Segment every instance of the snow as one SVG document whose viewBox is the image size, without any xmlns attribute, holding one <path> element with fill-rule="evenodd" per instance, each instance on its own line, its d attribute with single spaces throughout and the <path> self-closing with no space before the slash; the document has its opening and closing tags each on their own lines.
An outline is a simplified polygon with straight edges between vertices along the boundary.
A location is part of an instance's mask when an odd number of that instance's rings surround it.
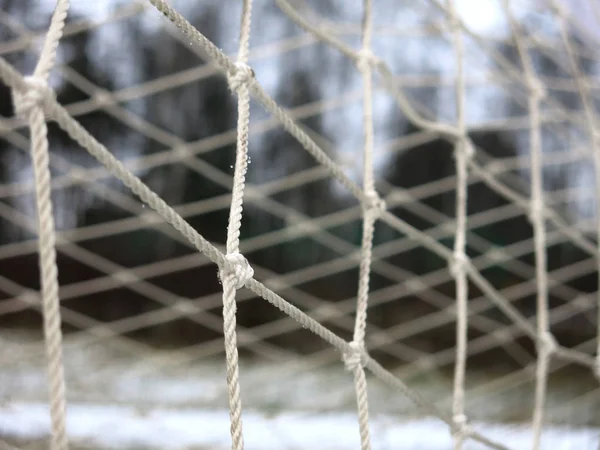
<svg viewBox="0 0 600 450">
<path fill-rule="evenodd" d="M 91 344 L 67 335 L 64 347 L 68 400 L 68 432 L 75 447 L 110 449 L 229 449 L 229 419 L 223 358 L 198 360 L 184 367 L 160 364 L 162 353 L 157 351 L 155 356 L 125 355 L 105 344 Z M 352 376 L 344 370 L 341 363 L 326 367 L 311 368 L 300 360 L 274 362 L 242 360 L 241 377 L 244 429 L 246 449 L 347 449 L 360 448 Z M 32 353 L 33 349 L 43 350 L 39 338 L 27 334 L 2 331 L 0 338 L 0 439 L 18 442 L 44 439 L 50 431 L 44 359 Z M 449 430 L 443 422 L 421 415 L 406 397 L 369 377 L 369 397 L 373 449 L 438 450 L 451 448 Z M 598 403 L 592 394 L 585 395 L 585 401 L 575 403 L 573 399 L 580 396 L 571 386 L 559 392 L 550 389 L 547 407 L 548 421 L 552 415 L 561 423 L 578 424 L 582 426 L 546 426 L 543 450 L 597 450 L 599 429 L 583 424 L 593 423 Z M 524 417 L 529 417 L 534 386 L 529 385 L 522 389 L 500 390 L 486 397 L 467 392 L 467 406 L 476 429 L 486 436 L 504 443 L 512 449 L 529 449 L 531 434 L 528 425 L 500 425 L 503 415 L 525 407 Z M 451 381 L 432 376 L 431 378 L 404 380 L 413 388 L 448 411 L 452 390 Z M 570 405 L 567 418 L 560 415 L 560 408 Z M 467 450 L 485 448 L 472 442 Z M 471 373 L 470 383 L 480 384 Z"/>
<path fill-rule="evenodd" d="M 194 409 L 184 410 L 157 409 L 143 413 L 133 407 L 75 404 L 69 404 L 68 430 L 73 444 L 99 447 L 107 449 L 139 448 L 154 449 L 210 448 L 216 450 L 229 448 L 229 416 L 227 411 Z M 252 411 L 245 411 L 243 418 L 246 449 L 350 449 L 359 447 L 357 420 L 353 413 L 334 414 L 283 413 L 271 416 Z M 371 422 L 372 445 L 374 449 L 435 450 L 445 450 L 451 447 L 451 438 L 445 424 L 432 419 L 405 421 L 392 416 L 375 416 Z M 0 435 L 21 439 L 41 439 L 47 436 L 49 429 L 49 418 L 46 405 L 37 403 L 21 403 L 0 409 Z M 596 450 L 598 441 L 597 431 L 589 429 L 577 429 L 551 428 L 545 431 L 542 449 L 553 450 Z M 515 449 L 529 448 L 532 433 L 527 428 L 484 424 L 475 424 L 476 429 L 485 430 L 487 436 Z M 486 448 L 475 442 L 470 442 L 465 449 L 472 450 Z"/>
</svg>

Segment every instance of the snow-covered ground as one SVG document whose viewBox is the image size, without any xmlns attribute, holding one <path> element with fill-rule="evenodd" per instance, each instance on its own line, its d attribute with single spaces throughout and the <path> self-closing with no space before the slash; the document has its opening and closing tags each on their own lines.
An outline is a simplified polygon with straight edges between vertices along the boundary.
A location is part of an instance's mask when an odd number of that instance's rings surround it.
<svg viewBox="0 0 600 450">
<path fill-rule="evenodd" d="M 204 410 L 200 409 L 178 410 L 158 409 L 142 414 L 132 407 L 105 406 L 76 404 L 69 407 L 68 429 L 73 444 L 85 448 L 122 449 L 207 449 L 218 450 L 230 448 L 229 439 L 229 418 L 227 410 Z M 246 450 L 279 449 L 301 450 L 326 449 L 360 449 L 356 416 L 351 413 L 323 414 L 299 413 L 282 413 L 270 416 L 253 411 L 246 411 L 243 417 Z M 372 444 L 374 449 L 433 450 L 446 450 L 451 448 L 451 439 L 446 426 L 441 422 L 427 419 L 404 421 L 392 416 L 375 416 L 371 423 Z M 49 420 L 45 404 L 16 404 L 0 410 L 0 435 L 32 439 L 44 437 L 49 430 Z M 542 449 L 547 450 L 598 450 L 598 431 L 582 429 L 546 428 Z M 484 424 L 475 424 L 489 437 L 514 449 L 529 449 L 531 444 L 531 432 L 524 427 L 514 427 Z M 471 443 L 465 448 L 472 450 L 486 448 L 476 443 Z"/>
<path fill-rule="evenodd" d="M 184 366 L 163 365 L 167 352 L 131 358 L 104 345 L 87 345 L 79 339 L 66 339 L 65 360 L 69 395 L 68 430 L 75 449 L 229 449 L 229 427 L 224 366 L 221 360 L 203 358 Z M 311 369 L 296 362 L 296 367 L 291 363 L 243 363 L 241 373 L 246 449 L 359 449 L 359 442 L 352 377 L 339 364 L 324 368 Z M 24 335 L 1 333 L 0 338 L 0 438 L 21 445 L 25 442 L 39 442 L 47 437 L 49 429 L 43 354 L 40 342 Z M 420 415 L 404 396 L 369 378 L 369 391 L 372 417 L 371 428 L 374 449 L 432 450 L 452 448 L 448 428 L 440 421 Z M 477 430 L 513 449 L 528 449 L 532 440 L 529 425 L 500 425 L 497 419 L 508 411 L 523 409 L 525 418 L 530 414 L 532 386 L 528 385 L 522 389 L 504 390 L 468 399 L 468 413 L 479 420 L 473 423 Z M 543 450 L 598 450 L 600 429 L 579 426 L 597 415 L 597 398 L 588 397 L 587 401 L 574 403 L 567 412 L 567 425 L 546 427 Z M 425 377 L 410 384 L 423 395 L 448 409 L 451 392 L 451 382 L 440 377 L 436 380 Z M 578 395 L 573 392 L 551 390 L 547 408 L 561 424 L 559 409 Z M 468 449 L 485 448 L 472 442 Z"/>
</svg>

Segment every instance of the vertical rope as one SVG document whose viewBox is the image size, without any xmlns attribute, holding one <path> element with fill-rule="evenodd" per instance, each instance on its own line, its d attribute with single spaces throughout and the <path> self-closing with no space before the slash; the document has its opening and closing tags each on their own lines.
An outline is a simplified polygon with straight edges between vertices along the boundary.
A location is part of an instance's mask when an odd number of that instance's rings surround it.
<svg viewBox="0 0 600 450">
<path fill-rule="evenodd" d="M 538 360 L 536 370 L 536 384 L 533 423 L 534 438 L 532 449 L 539 450 L 544 417 L 544 409 L 546 396 L 549 364 L 553 348 L 553 341 L 549 326 L 548 294 L 545 222 L 544 215 L 543 182 L 541 164 L 541 152 L 540 102 L 541 93 L 534 75 L 530 70 L 526 70 L 526 75 L 531 82 L 528 103 L 530 115 L 531 186 L 531 213 L 530 217 L 534 231 L 534 239 L 537 293 L 537 308 Z"/>
<path fill-rule="evenodd" d="M 361 258 L 359 270 L 359 282 L 357 298 L 357 307 L 353 340 L 350 346 L 351 354 L 345 356 L 346 367 L 353 372 L 358 414 L 361 443 L 362 450 L 371 450 L 369 426 L 368 390 L 364 368 L 363 356 L 365 352 L 365 340 L 373 239 L 375 222 L 378 216 L 385 207 L 375 191 L 372 160 L 374 135 L 372 103 L 372 66 L 374 59 L 371 51 L 372 29 L 372 0 L 363 0 L 362 45 L 357 64 L 363 80 L 364 103 L 363 108 L 364 143 L 363 158 L 363 189 L 368 200 L 363 206 L 363 232 L 361 248 Z"/>
<path fill-rule="evenodd" d="M 461 137 L 456 141 L 454 150 L 455 154 L 457 178 L 456 193 L 456 231 L 454 247 L 454 259 L 450 268 L 456 284 L 456 358 L 454 374 L 452 411 L 453 415 L 453 434 L 454 446 L 455 450 L 461 450 L 467 434 L 467 419 L 465 413 L 465 379 L 467 359 L 468 331 L 468 292 L 466 244 L 468 177 L 468 161 L 472 156 L 472 148 L 468 143 L 465 116 L 464 48 L 462 32 L 458 24 L 455 7 L 453 0 L 447 0 L 449 12 L 450 24 L 453 35 L 453 42 L 456 54 L 456 74 L 455 87 L 457 126 Z"/>
<path fill-rule="evenodd" d="M 29 125 L 31 132 L 31 139 L 32 157 L 36 190 L 36 204 L 39 232 L 39 260 L 43 308 L 44 332 L 49 382 L 49 396 L 52 437 L 51 450 L 65 450 L 69 447 L 66 430 L 66 391 L 64 375 L 61 322 L 58 289 L 58 272 L 56 262 L 55 239 L 55 229 L 51 199 L 50 175 L 48 150 L 47 129 L 44 113 L 40 108 L 36 108 L 29 116 Z"/>
<path fill-rule="evenodd" d="M 363 78 L 363 91 L 364 95 L 363 112 L 364 143 L 363 158 L 363 188 L 367 197 L 373 201 L 378 198 L 374 188 L 374 183 L 372 157 L 374 136 L 372 102 L 372 77 L 371 62 L 372 56 L 370 48 L 371 42 L 371 22 L 372 0 L 364 0 L 363 35 L 362 53 L 357 64 Z M 361 344 L 364 340 L 366 329 L 366 320 L 372 250 L 372 242 L 374 231 L 374 223 L 376 216 L 373 205 L 366 203 L 364 207 L 363 236 L 362 243 L 362 257 L 360 268 L 357 312 L 354 333 L 354 341 Z"/>
<path fill-rule="evenodd" d="M 254 76 L 252 69 L 247 64 L 249 53 L 249 45 L 251 26 L 251 18 L 252 0 L 244 0 L 240 30 L 240 43 L 236 70 L 228 76 L 230 88 L 237 94 L 238 100 L 237 138 L 236 157 L 226 247 L 227 253 L 226 258 L 233 264 L 234 270 L 227 270 L 221 267 L 221 278 L 223 286 L 223 310 L 227 379 L 231 426 L 232 450 L 242 450 L 244 446 L 241 415 L 242 411 L 240 392 L 239 371 L 239 361 L 236 331 L 236 290 L 242 287 L 253 276 L 253 272 L 246 259 L 239 252 L 239 241 L 243 209 L 243 200 L 248 160 L 248 151 L 250 104 L 249 84 Z"/>
<path fill-rule="evenodd" d="M 528 102 L 530 131 L 529 142 L 531 157 L 530 173 L 531 181 L 531 191 L 530 220 L 533 227 L 535 256 L 537 297 L 536 301 L 537 319 L 537 350 L 538 356 L 536 370 L 536 384 L 533 417 L 532 421 L 533 435 L 532 449 L 536 450 L 540 448 L 543 425 L 549 366 L 552 354 L 555 350 L 556 346 L 554 339 L 550 332 L 548 302 L 548 290 L 545 223 L 543 176 L 541 164 L 542 150 L 540 108 L 540 102 L 544 96 L 543 86 L 536 76 L 534 67 L 528 51 L 521 38 L 521 34 L 510 8 L 510 0 L 503 0 L 503 5 L 509 20 L 523 67 L 529 92 Z"/>
<path fill-rule="evenodd" d="M 50 91 L 47 83 L 50 72 L 54 65 L 59 41 L 62 34 L 69 7 L 69 0 L 59 0 L 54 11 L 46 38 L 33 76 L 26 78 L 25 90 L 13 90 L 13 97 L 16 113 L 27 121 L 30 129 L 32 162 L 34 172 L 36 205 L 39 233 L 39 255 L 40 277 L 44 324 L 44 335 L 49 383 L 49 401 L 52 434 L 50 448 L 54 450 L 68 450 L 68 442 L 66 423 L 66 391 L 64 375 L 61 320 L 58 291 L 58 274 L 55 245 L 56 239 L 51 196 L 51 179 L 49 163 L 47 128 L 43 105 Z"/>
</svg>

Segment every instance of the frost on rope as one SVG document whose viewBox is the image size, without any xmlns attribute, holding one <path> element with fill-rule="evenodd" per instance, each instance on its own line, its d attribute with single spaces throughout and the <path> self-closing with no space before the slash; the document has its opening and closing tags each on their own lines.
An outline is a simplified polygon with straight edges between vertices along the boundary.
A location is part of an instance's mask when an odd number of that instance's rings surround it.
<svg viewBox="0 0 600 450">
<path fill-rule="evenodd" d="M 215 7 L 194 23 L 178 1 L 152 0 L 137 10 L 117 9 L 99 21 L 65 24 L 65 39 L 109 21 L 159 11 L 176 27 L 151 27 L 147 47 L 160 47 L 161 61 L 146 64 L 150 79 L 111 93 L 73 56 L 72 67 L 57 67 L 64 80 L 59 95 L 72 85 L 87 96 L 63 107 L 46 87 L 69 2 L 60 2 L 33 78 L 26 78 L 2 57 L 0 78 L 14 93 L 15 111 L 29 123 L 35 179 L 0 186 L 2 199 L 35 191 L 38 204 L 39 248 L 49 382 L 35 363 L 40 349 L 26 343 L 2 357 L 5 407 L 0 408 L 0 438 L 39 439 L 51 430 L 52 449 L 66 449 L 66 435 L 103 446 L 157 445 L 161 448 L 201 445 L 240 449 L 291 446 L 311 448 L 306 427 L 321 437 L 328 430 L 331 448 L 395 446 L 400 436 L 409 448 L 557 448 L 562 444 L 594 449 L 593 428 L 567 433 L 556 424 L 598 425 L 594 372 L 600 367 L 596 289 L 598 245 L 596 216 L 582 214 L 581 204 L 598 202 L 598 189 L 586 194 L 547 176 L 573 164 L 572 179 L 584 173 L 600 179 L 598 151 L 591 166 L 585 148 L 597 146 L 596 113 L 590 86 L 597 54 L 569 29 L 580 22 L 555 1 L 547 11 L 505 0 L 498 13 L 505 21 L 491 40 L 474 33 L 464 1 L 437 1 L 414 7 L 367 0 L 330 20 L 336 8 L 277 0 L 278 10 L 247 0 L 236 6 L 241 32 L 226 55 L 218 44 L 225 21 Z M 89 187 L 115 209 L 108 220 L 92 217 L 76 229 L 54 232 L 50 183 L 54 190 Z M 0 304 L 0 317 L 39 307 L 35 285 L 22 280 L 14 256 L 31 255 L 34 240 L 0 245 L 0 288 L 9 297 Z M 149 151 L 123 162 L 100 142 L 88 113 L 104 115 L 142 135 Z M 65 400 L 60 321 L 75 329 L 76 355 L 98 341 L 118 354 L 99 364 L 66 359 L 68 396 Z M 50 119 L 105 168 L 82 168 L 48 143 L 61 142 Z M 1 219 L 34 234 L 36 222 L 7 201 L 0 204 Z M 385 40 L 408 38 L 404 53 L 428 60 L 416 77 Z M 28 51 L 28 30 L 4 14 L 0 19 L 17 39 L 5 48 Z M 1 131 L 11 145 L 28 151 L 19 120 L 5 119 Z M 114 426 L 115 420 L 133 424 L 113 441 L 101 441 L 96 429 Z M 265 17 L 283 24 L 275 41 L 250 45 L 250 34 L 269 34 L 278 27 L 265 26 Z M 484 116 L 481 86 L 494 90 L 497 109 Z M 342 75 L 334 85 L 312 86 L 317 70 Z M 51 428 L 40 419 L 46 384 L 50 389 Z M 212 429 L 200 437 L 189 431 L 186 442 L 164 436 L 181 435 L 180 427 L 194 421 L 193 430 Z M 166 345 L 166 330 L 188 342 L 162 352 L 154 347 Z M 281 421 L 289 442 L 260 430 Z M 103 183 L 107 173 L 121 181 L 136 197 Z M 216 393 L 211 399 L 192 391 L 206 389 L 201 380 L 208 378 Z M 249 166 L 252 151 L 267 180 L 258 179 Z M 437 59 L 448 67 L 432 78 L 428 65 Z M 298 397 L 282 401 L 295 388 L 294 379 L 307 384 Z M 568 74 L 565 82 L 540 68 L 554 66 Z M 498 421 L 518 423 L 510 439 Z M 95 239 L 119 237 L 118 251 Z M 104 312 L 96 313 L 77 304 L 81 297 Z M 176 371 L 193 372 L 196 384 L 189 385 Z M 65 416 L 66 399 L 83 419 Z M 282 227 L 255 232 L 261 220 Z M 225 369 L 208 361 L 225 352 Z M 573 96 L 582 100 L 581 115 L 572 112 Z M 181 390 L 164 388 L 165 379 L 182 383 Z M 259 356 L 263 362 L 246 363 L 244 351 Z M 154 436 L 157 417 L 170 425 Z M 58 301 L 56 266 L 64 279 Z M 144 388 L 132 394 L 131 380 L 141 380 Z M 176 110 L 193 125 L 170 119 Z M 181 280 L 168 278 L 186 270 L 194 274 Z M 440 169 L 437 179 L 422 178 L 423 173 Z M 533 20 L 544 33 L 527 34 Z M 228 399 L 230 416 L 206 408 L 221 410 Z M 414 46 L 426 38 L 443 44 Z M 274 65 L 281 72 L 279 84 L 273 82 Z M 214 370 L 221 384 L 201 372 Z M 196 66 L 192 61 L 207 57 L 208 64 Z M 150 110 L 146 97 L 162 106 Z M 193 83 L 192 93 L 177 89 Z M 151 236 L 138 241 L 140 229 Z M 315 431 L 314 418 L 325 424 Z"/>
</svg>

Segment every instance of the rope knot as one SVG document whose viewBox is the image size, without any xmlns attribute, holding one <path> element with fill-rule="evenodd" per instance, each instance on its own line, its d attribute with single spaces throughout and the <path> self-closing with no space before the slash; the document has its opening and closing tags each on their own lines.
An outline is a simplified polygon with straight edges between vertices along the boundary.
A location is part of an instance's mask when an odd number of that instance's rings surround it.
<svg viewBox="0 0 600 450">
<path fill-rule="evenodd" d="M 387 206 L 385 201 L 378 195 L 376 191 L 372 190 L 365 193 L 365 201 L 364 206 L 367 212 L 375 215 L 375 217 L 379 217 L 386 210 Z"/>
<path fill-rule="evenodd" d="M 16 115 L 23 119 L 28 119 L 32 113 L 36 108 L 43 108 L 44 102 L 51 91 L 51 90 L 46 81 L 42 77 L 34 76 L 28 76 L 24 78 L 25 84 L 25 90 L 13 90 L 13 101 Z"/>
<path fill-rule="evenodd" d="M 467 162 L 471 161 L 475 155 L 475 148 L 472 143 L 471 140 L 466 137 L 463 137 L 458 140 L 455 145 L 454 150 L 454 156 L 456 160 L 461 153 L 466 157 Z"/>
<path fill-rule="evenodd" d="M 359 367 L 364 364 L 364 347 L 359 343 L 354 341 L 350 342 L 348 351 L 343 354 L 343 359 L 346 370 L 353 372 Z"/>
<path fill-rule="evenodd" d="M 255 76 L 253 69 L 245 63 L 241 62 L 235 62 L 235 70 L 227 75 L 227 79 L 229 84 L 230 89 L 234 92 L 237 92 L 241 87 L 250 83 Z"/>
<path fill-rule="evenodd" d="M 449 27 L 449 31 L 458 30 L 460 30 L 461 22 L 458 17 L 456 10 L 455 5 L 451 4 L 448 9 L 451 13 L 449 17 L 447 22 Z"/>
<path fill-rule="evenodd" d="M 109 106 L 113 101 L 111 93 L 107 91 L 101 90 L 100 90 L 96 92 L 92 98 L 96 101 L 97 105 L 101 107 Z"/>
<path fill-rule="evenodd" d="M 475 152 L 476 154 L 475 147 L 472 141 L 470 140 L 465 140 L 464 143 L 465 148 L 464 149 L 467 160 L 470 161 L 475 157 Z"/>
<path fill-rule="evenodd" d="M 465 437 L 471 434 L 472 431 L 467 416 L 463 414 L 457 414 L 452 417 L 452 434 L 462 437 Z"/>
<path fill-rule="evenodd" d="M 469 259 L 467 255 L 463 252 L 455 251 L 453 255 L 452 260 L 450 263 L 450 272 L 455 278 L 466 269 L 469 263 Z"/>
<path fill-rule="evenodd" d="M 558 345 L 553 335 L 549 332 L 545 332 L 540 335 L 539 340 L 539 351 L 547 355 L 551 355 L 557 351 Z"/>
<path fill-rule="evenodd" d="M 552 11 L 555 14 L 559 17 L 564 17 L 568 15 L 568 13 L 565 7 L 561 3 L 556 1 L 552 1 L 549 6 Z"/>
<path fill-rule="evenodd" d="M 240 252 L 235 252 L 225 255 L 228 264 L 221 268 L 220 277 L 222 281 L 229 276 L 233 276 L 235 280 L 235 285 L 236 289 L 240 289 L 254 276 L 254 271 L 245 257 Z"/>
<path fill-rule="evenodd" d="M 547 93 L 546 89 L 544 85 L 539 79 L 535 78 L 534 79 L 528 81 L 528 87 L 532 95 L 538 100 L 544 99 L 547 95 Z"/>
<path fill-rule="evenodd" d="M 536 198 L 531 201 L 529 211 L 528 218 L 530 223 L 534 224 L 537 218 L 544 218 L 544 211 L 542 201 L 538 198 Z"/>
<path fill-rule="evenodd" d="M 379 61 L 371 50 L 367 49 L 362 49 L 358 52 L 356 61 L 357 67 L 361 72 L 365 71 L 374 66 L 378 64 Z"/>
</svg>

